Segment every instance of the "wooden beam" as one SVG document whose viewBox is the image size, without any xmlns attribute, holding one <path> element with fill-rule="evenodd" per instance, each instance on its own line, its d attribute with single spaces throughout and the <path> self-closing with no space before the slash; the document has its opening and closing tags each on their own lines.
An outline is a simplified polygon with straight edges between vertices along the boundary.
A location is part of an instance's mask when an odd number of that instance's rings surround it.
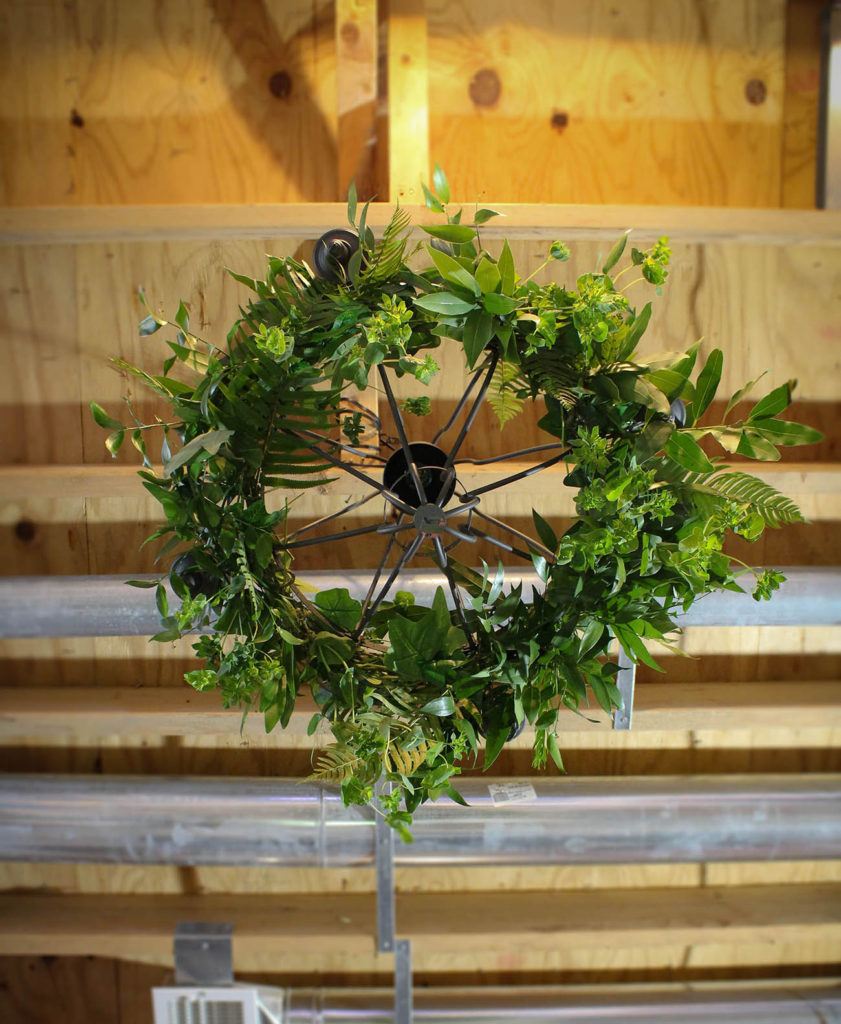
<svg viewBox="0 0 841 1024">
<path fill-rule="evenodd" d="M 23 737 L 138 736 L 235 736 L 240 730 L 241 710 L 222 708 L 218 693 L 198 693 L 186 685 L 179 687 L 120 688 L 103 687 L 0 688 L 0 740 L 9 741 Z M 710 730 L 815 729 L 841 728 L 841 689 L 836 682 L 799 680 L 795 682 L 642 684 L 636 688 L 633 732 Z M 570 713 L 559 716 L 558 729 L 564 733 L 591 733 L 611 730 L 610 719 L 600 711 L 587 710 L 587 717 L 597 719 L 594 725 Z M 277 733 L 277 743 L 282 746 L 286 737 L 302 738 L 316 706 L 310 698 L 301 696 L 286 730 Z M 246 719 L 245 735 L 263 735 L 263 717 L 256 711 Z M 527 734 L 524 743 L 530 746 L 532 736 Z"/>
<path fill-rule="evenodd" d="M 841 884 L 818 884 L 542 892 L 404 893 L 397 900 L 398 933 L 412 939 L 413 951 L 422 956 L 445 952 L 512 953 L 605 947 L 726 944 L 735 950 L 743 944 L 766 943 L 772 960 L 777 945 L 807 941 L 825 943 L 823 962 L 834 962 L 841 953 Z M 373 894 L 345 893 L 341 895 L 256 894 L 177 896 L 116 895 L 70 896 L 12 894 L 0 896 L 0 955 L 86 955 L 170 958 L 176 921 L 230 921 L 234 926 L 235 967 L 262 951 L 278 956 L 312 953 L 368 958 L 374 950 L 375 919 Z"/>
<path fill-rule="evenodd" d="M 14 503 L 23 500 L 91 498 L 123 499 L 133 501 L 121 516 L 119 508 L 109 508 L 109 518 L 116 520 L 122 518 L 137 519 L 137 500 L 147 501 L 150 511 L 157 511 L 158 505 L 142 487 L 137 475 L 138 467 L 120 464 L 91 466 L 0 466 L 0 502 Z M 796 501 L 807 518 L 816 520 L 841 518 L 841 463 L 751 463 L 747 470 Z M 560 464 L 517 482 L 516 496 L 552 497 L 552 514 L 559 516 L 575 515 L 574 490 L 563 485 L 566 468 Z M 486 466 L 465 465 L 459 472 L 459 480 L 467 490 L 494 482 L 527 467 L 529 462 L 501 462 Z M 312 491 L 316 494 L 359 495 L 367 488 L 343 473 L 339 478 Z"/>
<path fill-rule="evenodd" d="M 547 204 L 499 204 L 487 202 L 505 216 L 489 221 L 482 229 L 483 240 L 507 238 L 551 242 L 560 236 L 567 241 L 588 240 L 612 242 L 630 226 L 638 242 L 667 234 L 673 243 L 718 243 L 788 247 L 794 245 L 841 246 L 841 211 L 721 208 L 717 207 Z M 309 204 L 256 204 L 184 206 L 19 207 L 0 210 L 0 245 L 37 245 L 146 242 L 184 240 L 222 241 L 228 239 L 313 238 L 346 221 L 346 203 L 317 203 Z M 395 209 L 391 203 L 372 203 L 367 222 L 375 231 L 386 226 Z M 415 224 L 431 223 L 436 218 L 423 206 L 406 203 Z"/>
<path fill-rule="evenodd" d="M 427 53 L 427 32 L 425 0 L 388 0 L 387 45 L 388 78 L 387 89 L 388 116 L 389 198 L 393 203 L 399 202 L 402 206 L 419 203 L 422 198 L 421 181 L 429 181 L 430 170 L 429 149 L 429 108 Z"/>
</svg>

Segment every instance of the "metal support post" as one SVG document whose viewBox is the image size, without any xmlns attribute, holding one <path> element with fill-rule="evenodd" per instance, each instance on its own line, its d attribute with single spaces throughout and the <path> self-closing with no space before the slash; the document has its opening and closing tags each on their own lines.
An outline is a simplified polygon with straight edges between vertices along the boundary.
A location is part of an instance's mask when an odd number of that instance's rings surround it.
<svg viewBox="0 0 841 1024">
<path fill-rule="evenodd" d="M 383 813 L 376 813 L 376 872 L 377 894 L 377 952 L 394 954 L 394 979 L 395 1007 L 394 1024 L 412 1024 L 412 986 L 411 945 L 408 940 L 395 940 L 394 849 L 394 830 L 387 824 Z M 376 787 L 377 797 L 390 792 L 391 786 L 381 780 Z"/>
<path fill-rule="evenodd" d="M 202 922 L 178 922 L 175 929 L 174 947 L 175 980 L 177 985 L 220 986 L 232 985 L 234 980 L 232 952 L 233 925 L 228 923 Z"/>
<path fill-rule="evenodd" d="M 615 730 L 631 730 L 634 698 L 636 665 L 630 659 L 620 643 L 618 657 L 619 672 L 616 679 L 616 685 L 622 697 L 622 707 L 614 711 L 613 720 L 613 726 Z"/>
</svg>

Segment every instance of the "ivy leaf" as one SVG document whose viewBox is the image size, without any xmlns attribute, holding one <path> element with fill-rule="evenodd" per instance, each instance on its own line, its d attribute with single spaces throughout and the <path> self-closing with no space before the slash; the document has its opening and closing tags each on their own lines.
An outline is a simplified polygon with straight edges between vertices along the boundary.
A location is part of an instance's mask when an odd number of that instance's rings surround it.
<svg viewBox="0 0 841 1024">
<path fill-rule="evenodd" d="M 329 590 L 321 591 L 315 595 L 315 604 L 329 619 L 342 629 L 350 630 L 355 628 L 359 621 L 362 611 L 361 603 L 357 600 L 352 598 L 346 588 L 334 588 Z"/>
</svg>

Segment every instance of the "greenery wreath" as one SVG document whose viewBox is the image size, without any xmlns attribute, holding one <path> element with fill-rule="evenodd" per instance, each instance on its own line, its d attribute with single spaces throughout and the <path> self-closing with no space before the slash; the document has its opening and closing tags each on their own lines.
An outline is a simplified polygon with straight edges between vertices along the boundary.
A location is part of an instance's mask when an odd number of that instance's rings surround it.
<svg viewBox="0 0 841 1024">
<path fill-rule="evenodd" d="M 483 745 L 486 769 L 523 722 L 534 728 L 534 766 L 563 765 L 556 736 L 557 715 L 586 707 L 589 692 L 607 713 L 622 703 L 608 646 L 615 637 L 631 660 L 658 668 L 644 641 L 668 642 L 680 614 L 711 590 L 738 590 L 739 566 L 721 550 L 729 532 L 753 541 L 763 530 L 803 519 L 795 504 L 764 482 L 709 456 L 697 442 L 709 435 L 727 452 L 767 461 L 779 458 L 778 446 L 818 441 L 818 431 L 777 418 L 791 402 L 792 381 L 760 398 L 742 421 L 700 426 L 720 382 L 723 354 L 715 349 L 696 372 L 697 348 L 643 360 L 636 353 L 652 308 L 633 309 L 620 279 L 630 271 L 660 292 L 671 253 L 664 238 L 645 251 L 632 249 L 627 267 L 612 274 L 625 252 L 627 234 L 613 247 L 599 272 L 585 273 L 571 286 L 518 277 L 507 240 L 496 257 L 482 247 L 481 232 L 493 210 L 448 213 L 449 185 L 438 167 L 425 199 L 447 222 L 427 228 L 429 266 L 413 270 L 410 216 L 399 208 L 377 242 L 351 188 L 347 229 L 321 238 L 312 259 L 320 273 L 294 258 L 270 258 L 265 282 L 233 274 L 255 294 L 230 332 L 224 352 L 192 334 L 183 301 L 174 319 L 171 352 L 158 375 L 115 360 L 172 406 L 171 421 L 125 425 L 90 403 L 114 455 L 127 433 L 143 458 L 142 483 L 161 504 L 166 521 L 149 539 L 168 537 L 159 555 L 180 553 L 168 576 L 180 606 L 170 609 L 162 582 L 156 586 L 164 642 L 201 630 L 193 649 L 207 664 L 185 676 L 197 690 L 220 689 L 224 704 L 262 711 L 267 731 L 287 725 L 299 694 L 311 691 L 318 707 L 309 733 L 325 720 L 334 740 L 314 757 L 314 777 L 339 784 L 345 804 L 372 804 L 378 779 L 392 783 L 378 801 L 389 822 L 407 839 L 414 809 L 445 794 L 461 802 L 452 780 Z M 521 586 L 508 586 L 503 566 L 476 569 L 455 558 L 447 542 L 479 536 L 480 489 L 456 491 L 458 438 L 449 454 L 409 440 L 387 376 L 409 375 L 428 385 L 438 369 L 432 354 L 444 338 L 460 343 L 476 394 L 467 421 L 485 396 L 503 425 L 529 401 L 543 401 L 544 465 L 566 462 L 566 483 L 576 489 L 577 521 L 559 538 L 541 513 L 533 512 L 535 536 L 496 544 L 528 557 L 543 585 L 526 604 Z M 288 532 L 288 504 L 268 512 L 266 495 L 323 484 L 325 472 L 345 470 L 382 497 L 391 517 L 358 532 L 380 532 L 396 563 L 382 586 L 375 579 L 363 603 L 338 587 L 307 596 L 292 570 L 301 531 Z M 359 446 L 366 411 L 348 404 L 343 393 L 375 382 L 387 395 L 401 439 L 379 482 Z M 398 571 L 420 553 L 428 553 L 443 572 L 432 606 L 418 606 L 411 593 L 389 591 Z M 163 473 L 154 473 L 145 438 L 153 427 L 163 430 Z M 768 569 L 756 575 L 753 597 L 768 597 L 784 577 Z M 171 325 L 150 311 L 139 327 L 144 336 Z M 730 397 L 724 419 L 755 385 L 755 380 Z M 429 399 L 406 401 L 402 412 L 425 414 Z M 546 262 L 565 262 L 570 252 L 555 242 Z"/>
</svg>

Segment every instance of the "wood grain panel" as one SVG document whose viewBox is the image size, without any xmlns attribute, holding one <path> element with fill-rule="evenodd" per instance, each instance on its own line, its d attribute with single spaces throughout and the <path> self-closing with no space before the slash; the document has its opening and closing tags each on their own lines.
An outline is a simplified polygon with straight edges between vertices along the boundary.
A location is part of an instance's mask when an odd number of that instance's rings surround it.
<svg viewBox="0 0 841 1024">
<path fill-rule="evenodd" d="M 53 0 L 36 4 L 19 0 L 4 5 L 0 49 L 3 86 L 0 116 L 3 173 L 0 194 L 6 205 L 53 204 L 303 201 L 337 199 L 335 169 L 336 139 L 335 61 L 332 5 L 324 0 L 179 0 L 162 5 L 154 0 L 87 2 L 69 5 Z"/>
<path fill-rule="evenodd" d="M 779 205 L 784 79 L 785 3 L 754 0 L 731 5 L 685 0 L 665 5 L 649 0 L 579 4 L 564 0 L 549 5 L 532 0 L 518 4 L 513 18 L 510 5 L 496 0 L 480 5 L 429 0 L 428 11 L 430 80 L 430 150 L 449 173 L 459 199 L 514 198 L 537 202 L 622 202 L 772 206 Z"/>
</svg>

